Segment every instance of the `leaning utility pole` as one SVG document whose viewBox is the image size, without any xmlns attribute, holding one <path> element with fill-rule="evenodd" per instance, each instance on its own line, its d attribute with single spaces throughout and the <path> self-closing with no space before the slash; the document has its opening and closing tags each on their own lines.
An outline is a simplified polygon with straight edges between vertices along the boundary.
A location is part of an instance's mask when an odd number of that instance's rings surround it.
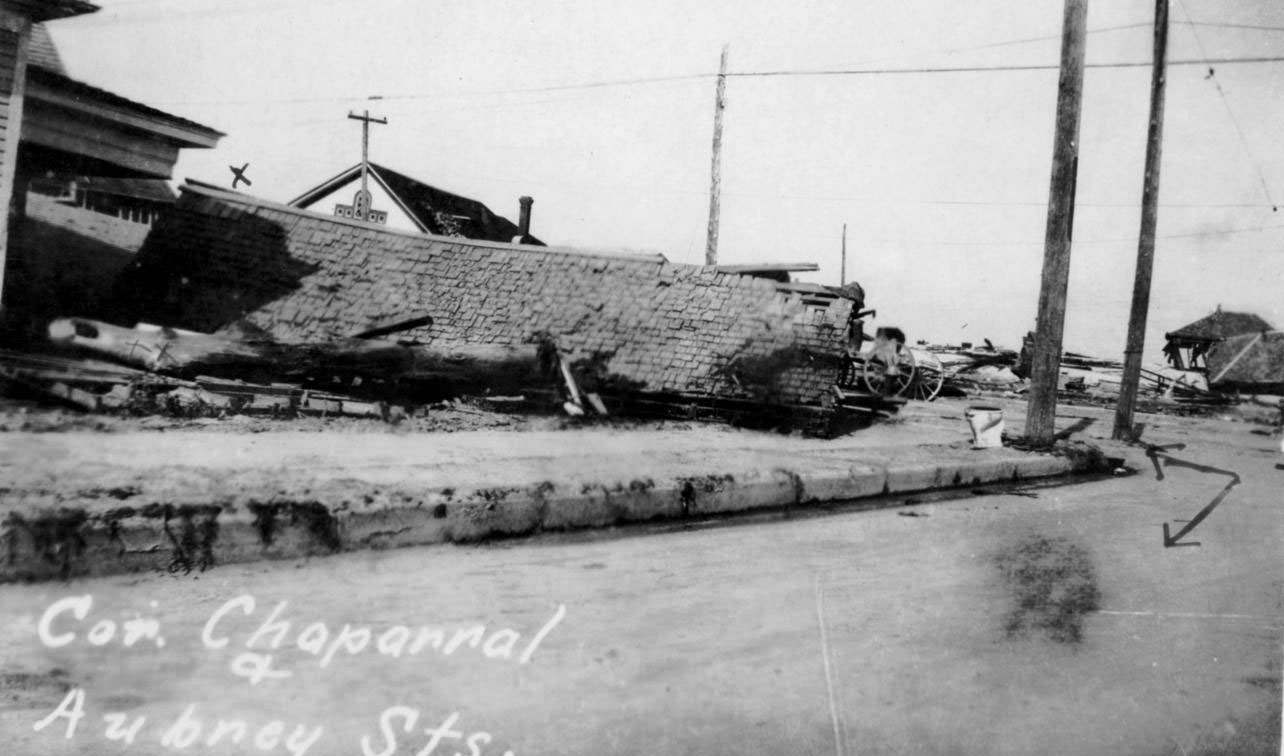
<svg viewBox="0 0 1284 756">
<path fill-rule="evenodd" d="M 847 223 L 843 224 L 842 240 L 839 287 L 846 285 L 846 274 L 845 274 L 847 254 Z"/>
<path fill-rule="evenodd" d="M 705 264 L 710 266 L 717 265 L 717 251 L 719 224 L 720 192 L 720 163 L 722 128 L 722 115 L 725 108 L 725 94 L 726 72 L 729 46 L 724 44 L 721 54 L 720 68 L 716 88 L 712 157 L 710 200 L 710 206 L 707 235 Z"/>
<path fill-rule="evenodd" d="M 1116 440 L 1135 440 L 1133 419 L 1141 369 L 1153 266 L 1160 172 L 1166 77 L 1166 58 L 1169 0 L 1156 0 L 1154 28 L 1154 44 L 1148 136 L 1143 187 L 1141 225 L 1123 373 L 1112 436 Z"/>
<path fill-rule="evenodd" d="M 1065 0 L 1053 161 L 1037 322 L 1033 347 L 1026 431 L 1028 440 L 1038 443 L 1050 443 L 1053 437 L 1069 271 L 1085 50 L 1087 0 Z"/>
<path fill-rule="evenodd" d="M 348 115 L 349 119 L 362 121 L 362 153 L 361 176 L 361 189 L 357 200 L 354 204 L 354 214 L 361 220 L 367 220 L 371 202 L 371 198 L 368 189 L 368 177 L 369 163 L 368 159 L 369 127 L 371 123 L 387 125 L 386 118 L 371 117 L 366 109 L 361 116 L 350 111 Z"/>
</svg>

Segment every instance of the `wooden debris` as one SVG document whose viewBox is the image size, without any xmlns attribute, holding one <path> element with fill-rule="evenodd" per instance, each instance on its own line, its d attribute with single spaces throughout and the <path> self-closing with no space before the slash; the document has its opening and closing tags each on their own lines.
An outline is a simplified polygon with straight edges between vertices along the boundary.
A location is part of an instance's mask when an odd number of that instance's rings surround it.
<svg viewBox="0 0 1284 756">
<path fill-rule="evenodd" d="M 342 339 L 326 343 L 283 343 L 243 335 L 207 334 L 141 324 L 131 329 L 82 318 L 64 318 L 51 322 L 48 335 L 54 343 L 88 350 L 145 370 L 190 378 L 196 374 L 249 379 L 261 384 L 283 379 L 294 382 L 331 376 L 366 376 L 387 381 L 410 380 L 439 380 L 473 388 L 510 390 L 539 380 L 539 345 L 470 344 L 450 346 L 405 345 L 370 339 Z"/>
<path fill-rule="evenodd" d="M 261 384 L 202 375 L 190 381 L 84 360 L 0 351 L 0 379 L 21 386 L 27 390 L 91 412 L 120 410 L 131 406 L 196 414 L 244 413 L 303 414 L 368 417 L 390 417 L 398 415 L 401 409 L 378 403 L 340 395 L 306 390 L 294 384 Z"/>
</svg>

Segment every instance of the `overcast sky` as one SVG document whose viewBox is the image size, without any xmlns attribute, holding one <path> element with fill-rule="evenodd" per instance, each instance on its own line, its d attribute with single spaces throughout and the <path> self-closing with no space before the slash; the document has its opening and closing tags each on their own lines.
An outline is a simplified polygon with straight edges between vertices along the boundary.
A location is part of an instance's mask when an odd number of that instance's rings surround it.
<svg viewBox="0 0 1284 756">
<path fill-rule="evenodd" d="M 415 0 L 99 0 L 102 12 L 50 25 L 71 76 L 227 132 L 218 149 L 185 151 L 174 176 L 229 185 L 228 164 L 249 162 L 254 194 L 283 202 L 360 160 L 360 125 L 345 114 L 367 108 L 390 123 L 372 128 L 371 159 L 436 186 L 475 198 L 515 220 L 519 194 L 535 196 L 533 232 L 551 244 L 661 252 L 676 262 L 702 263 L 707 216 L 714 82 L 721 45 L 730 43 L 730 72 L 1057 64 L 1062 0 L 709 1 Z M 838 284 L 842 225 L 848 224 L 848 278 L 865 285 L 879 324 L 901 324 L 913 339 L 955 342 L 986 338 L 1015 347 L 1034 323 L 1046 217 L 1057 72 L 1039 71 L 731 77 L 725 115 L 720 263 L 813 261 L 822 269 L 807 279 Z M 1147 353 L 1158 360 L 1161 336 L 1217 307 L 1253 311 L 1284 328 L 1284 211 L 1284 155 L 1279 140 L 1284 109 L 1284 63 L 1223 63 L 1172 67 L 1169 75 L 1157 253 Z M 1117 357 L 1122 353 L 1136 252 L 1150 73 L 1145 66 L 1087 71 L 1066 348 Z M 1171 60 L 1284 55 L 1284 4 L 1268 0 L 1173 0 Z M 1088 63 L 1150 60 L 1152 0 L 1091 0 Z"/>
</svg>

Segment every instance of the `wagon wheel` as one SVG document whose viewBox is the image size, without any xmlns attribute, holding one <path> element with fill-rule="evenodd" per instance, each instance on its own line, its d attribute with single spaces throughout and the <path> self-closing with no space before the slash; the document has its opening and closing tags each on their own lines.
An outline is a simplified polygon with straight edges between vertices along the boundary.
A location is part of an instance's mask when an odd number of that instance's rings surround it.
<svg viewBox="0 0 1284 756">
<path fill-rule="evenodd" d="M 930 402 L 936 398 L 941 390 L 944 382 L 944 369 L 940 362 L 930 353 L 914 350 L 906 350 L 912 356 L 915 367 L 913 381 L 907 396 L 913 399 Z"/>
<path fill-rule="evenodd" d="M 907 350 L 901 350 L 894 374 L 888 375 L 888 366 L 882 357 L 875 355 L 868 356 L 865 361 L 863 371 L 864 381 L 871 393 L 882 396 L 901 396 L 913 382 L 916 369 L 913 355 Z M 890 380 L 892 385 L 887 385 Z"/>
</svg>

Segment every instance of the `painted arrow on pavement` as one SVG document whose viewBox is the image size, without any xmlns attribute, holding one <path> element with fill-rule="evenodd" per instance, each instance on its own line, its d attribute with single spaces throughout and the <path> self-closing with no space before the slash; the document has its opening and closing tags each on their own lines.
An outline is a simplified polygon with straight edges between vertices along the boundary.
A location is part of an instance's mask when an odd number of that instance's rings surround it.
<svg viewBox="0 0 1284 756">
<path fill-rule="evenodd" d="M 1164 480 L 1163 467 L 1183 467 L 1206 473 L 1230 476 L 1231 479 L 1222 490 L 1183 527 L 1174 534 L 1170 534 L 1168 522 L 1162 525 L 1164 547 L 1168 548 L 1179 546 L 1199 546 L 1200 542 L 1191 541 L 1183 543 L 1179 541 L 1200 524 L 1224 500 L 1231 490 L 1241 482 L 1240 476 L 1235 472 L 1174 458 L 1162 452 L 1171 449 L 1183 449 L 1185 444 L 1174 444 L 1165 446 L 1148 446 L 1146 452 L 1155 467 L 1157 480 Z"/>
</svg>

